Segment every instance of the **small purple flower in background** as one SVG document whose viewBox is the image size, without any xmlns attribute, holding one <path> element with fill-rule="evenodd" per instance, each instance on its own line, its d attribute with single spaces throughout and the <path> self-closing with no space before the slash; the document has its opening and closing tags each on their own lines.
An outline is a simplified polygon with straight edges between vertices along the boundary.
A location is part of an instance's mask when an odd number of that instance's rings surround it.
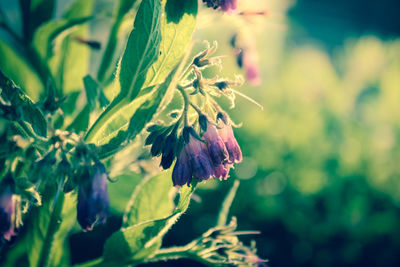
<svg viewBox="0 0 400 267">
<path fill-rule="evenodd" d="M 221 120 L 224 126 L 220 129 L 218 129 L 218 132 L 225 145 L 226 148 L 229 155 L 229 163 L 240 163 L 242 160 L 242 153 L 239 145 L 233 133 L 232 127 L 228 122 L 227 117 L 220 113 L 218 116 Z"/>
<path fill-rule="evenodd" d="M 11 240 L 11 237 L 15 235 L 16 221 L 15 208 L 16 210 L 16 198 L 14 194 L 15 188 L 15 183 L 10 173 L 1 181 L 0 188 L 0 233 L 3 238 L 7 240 Z"/>
<path fill-rule="evenodd" d="M 236 11 L 237 7 L 237 0 L 221 0 L 220 2 L 221 10 L 228 13 L 228 14 L 232 14 L 235 9 Z"/>
<path fill-rule="evenodd" d="M 259 67 L 257 60 L 257 57 L 256 52 L 249 49 L 244 49 L 238 54 L 237 58 L 238 66 L 244 69 L 246 73 L 246 79 L 250 85 L 256 86 L 260 84 L 261 83 L 261 79 Z"/>
<path fill-rule="evenodd" d="M 207 6 L 207 7 L 215 9 L 222 8 L 220 9 L 224 12 L 227 12 L 228 14 L 232 14 L 235 9 L 236 11 L 237 7 L 237 0 L 203 0 L 203 4 L 204 2 Z"/>
<path fill-rule="evenodd" d="M 92 230 L 95 223 L 105 223 L 108 215 L 109 205 L 109 198 L 107 188 L 107 182 L 108 176 L 106 172 L 105 168 L 103 164 L 97 161 L 94 166 L 94 174 L 90 174 L 88 178 L 80 185 L 78 193 L 77 218 L 79 223 L 84 230 Z"/>
</svg>

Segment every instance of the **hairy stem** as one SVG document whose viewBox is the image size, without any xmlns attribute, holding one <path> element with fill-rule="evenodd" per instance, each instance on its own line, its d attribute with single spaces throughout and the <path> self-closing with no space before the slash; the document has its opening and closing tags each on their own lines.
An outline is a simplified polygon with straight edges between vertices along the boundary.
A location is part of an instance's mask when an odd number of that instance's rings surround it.
<svg viewBox="0 0 400 267">
<path fill-rule="evenodd" d="M 190 103 L 191 103 L 188 95 L 182 86 L 178 85 L 177 88 L 181 94 L 183 98 L 184 102 L 184 108 L 183 112 L 185 124 L 185 126 L 189 126 L 189 122 L 188 115 L 189 107 Z"/>
</svg>

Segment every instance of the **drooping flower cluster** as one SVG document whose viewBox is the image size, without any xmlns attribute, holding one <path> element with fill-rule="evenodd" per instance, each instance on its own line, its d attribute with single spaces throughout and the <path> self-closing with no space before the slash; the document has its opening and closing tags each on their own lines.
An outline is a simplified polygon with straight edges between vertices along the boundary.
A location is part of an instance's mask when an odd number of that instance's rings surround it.
<svg viewBox="0 0 400 267">
<path fill-rule="evenodd" d="M 6 240 L 10 240 L 15 234 L 15 230 L 17 226 L 16 221 L 16 204 L 15 187 L 15 183 L 10 173 L 3 178 L 0 184 L 0 235 Z"/>
<path fill-rule="evenodd" d="M 202 139 L 199 137 L 192 127 L 185 127 L 183 131 L 183 138 L 184 146 L 180 152 L 172 174 L 172 178 L 174 186 L 181 186 L 185 184 L 190 184 L 193 177 L 200 181 L 206 180 L 213 177 L 221 179 L 227 179 L 229 171 L 233 164 L 241 162 L 242 158 L 241 150 L 233 134 L 232 127 L 227 121 L 226 117 L 221 114 L 221 128 L 217 129 L 204 115 L 200 115 L 199 120 L 200 127 L 203 131 Z"/>
</svg>

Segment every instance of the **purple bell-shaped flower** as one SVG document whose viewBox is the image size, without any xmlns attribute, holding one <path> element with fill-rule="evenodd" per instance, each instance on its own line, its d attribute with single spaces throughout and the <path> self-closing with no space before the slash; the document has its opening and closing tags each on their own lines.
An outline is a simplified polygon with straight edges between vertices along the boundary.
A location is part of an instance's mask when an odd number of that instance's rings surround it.
<svg viewBox="0 0 400 267">
<path fill-rule="evenodd" d="M 108 176 L 106 172 L 105 168 L 103 164 L 98 162 L 93 166 L 94 173 L 89 173 L 89 178 L 84 181 L 79 187 L 78 195 L 77 216 L 78 221 L 81 226 L 84 230 L 92 230 L 95 223 L 105 223 L 108 215 L 109 209 L 109 198 L 107 188 L 107 184 Z"/>
<path fill-rule="evenodd" d="M 6 177 L 4 177 L 0 184 L 0 233 L 3 238 L 7 240 L 11 240 L 11 237 L 15 235 L 16 223 L 16 216 L 15 212 L 16 206 L 16 196 L 14 195 L 15 191 L 15 183 L 10 173 Z"/>
</svg>

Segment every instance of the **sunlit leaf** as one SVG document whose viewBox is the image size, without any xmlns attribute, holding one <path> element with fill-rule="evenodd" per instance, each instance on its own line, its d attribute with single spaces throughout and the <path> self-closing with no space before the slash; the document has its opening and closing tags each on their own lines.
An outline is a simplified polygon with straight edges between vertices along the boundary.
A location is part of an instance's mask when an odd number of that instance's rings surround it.
<svg viewBox="0 0 400 267">
<path fill-rule="evenodd" d="M 142 183 L 137 186 L 131 198 L 126 210 L 124 217 L 124 226 L 134 225 L 145 221 L 158 219 L 166 217 L 170 214 L 173 208 L 173 203 L 169 192 L 173 189 L 170 170 L 156 176 L 148 178 L 142 181 Z"/>
<path fill-rule="evenodd" d="M 123 21 L 123 19 L 128 12 L 132 7 L 137 0 L 121 0 L 117 2 L 116 10 L 116 14 L 111 28 L 109 37 L 102 58 L 99 68 L 97 77 L 100 82 L 108 81 L 112 77 L 114 72 L 116 69 L 117 62 L 117 58 L 115 55 L 115 51 L 119 40 L 121 43 L 121 41 L 118 35 Z"/>
<path fill-rule="evenodd" d="M 78 43 L 72 36 L 68 36 L 60 43 L 60 50 L 56 51 L 56 55 L 50 60 L 50 65 L 58 87 L 63 88 L 64 94 L 79 91 L 83 88 L 83 77 L 88 74 L 89 67 L 90 47 L 84 44 Z M 77 20 L 94 15 L 93 14 L 94 0 L 76 0 L 71 5 L 66 12 L 63 14 L 62 19 L 69 20 Z M 88 25 L 83 25 L 77 25 L 78 29 L 74 31 L 74 36 L 85 38 L 89 33 Z"/>
<path fill-rule="evenodd" d="M 38 74 L 28 62 L 28 61 L 23 55 L 23 54 L 13 48 L 8 44 L 2 40 L 0 40 L 0 67 L 1 71 L 11 79 L 19 86 L 35 101 L 39 100 L 40 94 L 44 92 L 44 86 Z"/>
<path fill-rule="evenodd" d="M 142 176 L 136 173 L 132 172 L 127 172 L 112 178 L 117 182 L 108 184 L 108 191 L 110 196 L 112 196 L 110 199 L 110 208 L 115 211 L 121 214 L 125 213 L 126 207 L 130 200 L 133 192 L 138 184 L 143 180 Z"/>
<path fill-rule="evenodd" d="M 175 65 L 177 64 L 185 52 L 191 39 L 196 24 L 197 6 L 197 0 L 168 0 L 165 5 L 165 14 L 161 20 L 161 34 L 162 38 L 160 46 L 160 52 L 157 60 L 148 71 L 145 84 L 146 86 L 156 84 L 162 82 Z"/>
<path fill-rule="evenodd" d="M 178 204 L 174 211 L 168 216 L 162 219 L 146 221 L 126 228 L 123 228 L 112 235 L 107 241 L 104 248 L 103 263 L 108 264 L 122 264 L 133 263 L 153 254 L 161 244 L 162 238 L 176 221 L 188 208 L 190 201 L 191 195 L 195 187 L 195 183 L 190 186 L 183 186 L 180 190 L 180 195 Z"/>
<path fill-rule="evenodd" d="M 161 20 L 161 3 L 157 0 L 143 0 L 136 16 L 132 32 L 131 32 L 127 43 L 126 48 L 121 60 L 121 64 L 119 74 L 119 79 L 121 87 L 120 95 L 127 98 L 131 101 L 137 96 L 144 83 L 146 74 L 150 66 L 156 61 L 159 54 L 159 48 L 161 40 L 160 22 Z"/>
<path fill-rule="evenodd" d="M 165 95 L 172 91 L 172 90 L 176 85 L 176 76 L 178 75 L 177 68 L 174 69 L 163 84 L 156 86 L 152 86 L 141 91 L 141 94 L 149 91 L 147 94 L 141 95 L 128 105 L 124 106 L 115 113 L 114 114 L 113 119 L 108 119 L 108 125 L 103 125 L 104 130 L 102 139 L 97 139 L 101 145 L 98 153 L 101 158 L 105 157 L 114 153 L 121 149 L 121 144 L 127 145 L 128 142 L 133 140 L 153 117 L 157 111 Z M 102 132 L 97 131 L 97 134 Z"/>
<path fill-rule="evenodd" d="M 51 57 L 53 52 L 53 40 L 65 31 L 77 25 L 83 24 L 91 19 L 91 17 L 84 17 L 82 18 L 73 19 L 67 20 L 69 19 L 64 19 L 56 21 L 51 21 L 39 27 L 35 33 L 33 40 L 33 45 L 43 59 L 47 59 Z"/>
</svg>

